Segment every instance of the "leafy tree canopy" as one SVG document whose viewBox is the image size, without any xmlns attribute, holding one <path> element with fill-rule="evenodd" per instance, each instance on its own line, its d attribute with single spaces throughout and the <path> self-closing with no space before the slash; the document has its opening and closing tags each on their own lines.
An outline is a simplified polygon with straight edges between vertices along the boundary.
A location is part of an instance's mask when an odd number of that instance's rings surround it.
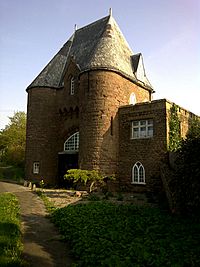
<svg viewBox="0 0 200 267">
<path fill-rule="evenodd" d="M 19 112 L 14 113 L 13 117 L 9 117 L 10 122 L 7 124 L 3 130 L 0 130 L 0 160 L 5 163 L 13 165 L 22 166 L 24 165 L 25 151 L 26 129 L 26 116 L 25 112 L 23 112 L 19 111 Z"/>
</svg>

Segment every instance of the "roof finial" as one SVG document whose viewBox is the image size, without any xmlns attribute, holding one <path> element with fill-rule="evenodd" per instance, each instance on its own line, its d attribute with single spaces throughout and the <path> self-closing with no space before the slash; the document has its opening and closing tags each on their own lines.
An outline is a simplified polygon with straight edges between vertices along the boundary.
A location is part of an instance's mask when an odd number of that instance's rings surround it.
<svg viewBox="0 0 200 267">
<path fill-rule="evenodd" d="M 109 8 L 109 15 L 112 16 L 112 8 Z"/>
<path fill-rule="evenodd" d="M 74 33 L 77 29 L 77 24 L 75 24 L 74 27 Z"/>
</svg>

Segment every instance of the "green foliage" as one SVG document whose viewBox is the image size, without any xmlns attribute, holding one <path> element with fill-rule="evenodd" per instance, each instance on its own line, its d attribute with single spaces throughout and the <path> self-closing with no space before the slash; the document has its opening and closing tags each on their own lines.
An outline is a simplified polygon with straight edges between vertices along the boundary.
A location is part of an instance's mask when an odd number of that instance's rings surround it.
<svg viewBox="0 0 200 267">
<path fill-rule="evenodd" d="M 176 205 L 177 208 L 181 213 L 200 214 L 200 179 L 199 181 L 200 175 L 200 120 L 196 120 L 191 123 L 191 127 L 188 132 L 186 139 L 182 141 L 180 149 L 177 152 L 177 169 L 173 180 L 171 186 L 173 188 L 175 197 Z"/>
<path fill-rule="evenodd" d="M 26 114 L 23 112 L 16 112 L 13 117 L 9 117 L 10 121 L 10 122 L 4 129 L 0 131 L 0 161 L 2 161 L 6 163 L 7 164 L 18 166 L 24 166 L 25 155 L 25 151 L 26 129 Z"/>
<path fill-rule="evenodd" d="M 100 201 L 100 197 L 98 195 L 91 193 L 93 194 L 90 194 L 87 198 L 87 200 L 92 201 Z"/>
<path fill-rule="evenodd" d="M 64 178 L 69 180 L 73 180 L 74 183 L 81 182 L 82 182 L 86 185 L 88 181 L 95 181 L 102 180 L 103 178 L 98 172 L 94 170 L 90 171 L 88 170 L 74 169 L 70 169 L 69 171 L 68 169 L 66 176 L 65 174 Z"/>
<path fill-rule="evenodd" d="M 24 176 L 24 169 L 22 167 L 14 166 L 9 166 L 5 167 L 0 167 L 0 179 L 3 180 L 14 181 L 19 182 L 17 183 L 23 182 Z"/>
<path fill-rule="evenodd" d="M 39 183 L 41 188 L 44 188 L 45 184 L 43 178 Z"/>
<path fill-rule="evenodd" d="M 109 267 L 117 266 L 122 267 L 131 266 L 151 266 L 158 267 L 163 266 L 167 267 L 176 266 L 180 267 L 187 266 L 200 266 L 200 225 L 198 221 L 186 220 L 171 216 L 155 208 L 145 207 L 139 207 L 132 205 L 118 205 L 105 202 L 89 202 L 89 204 L 81 204 L 69 206 L 54 211 L 52 219 L 59 228 L 67 241 L 70 241 L 74 255 L 80 260 L 77 266 L 85 267 L 102 266 Z"/>
<path fill-rule="evenodd" d="M 193 119 L 190 123 L 187 135 L 186 136 L 188 140 L 191 139 L 200 139 L 200 119 L 198 118 L 194 118 L 196 119 Z"/>
<path fill-rule="evenodd" d="M 74 184 L 81 183 L 85 185 L 85 186 L 89 185 L 90 186 L 90 190 L 88 191 L 92 192 L 93 188 L 94 188 L 95 184 L 102 185 L 104 184 L 104 179 L 106 178 L 98 172 L 99 171 L 91 170 L 72 169 L 71 169 L 69 171 L 68 169 L 66 176 L 65 174 L 64 179 L 66 179 L 70 181 L 73 181 Z M 113 176 L 109 176 L 111 177 L 106 177 L 108 179 L 113 179 Z"/>
<path fill-rule="evenodd" d="M 169 125 L 169 151 L 175 151 L 180 148 L 181 139 L 180 130 L 180 121 L 178 115 L 178 107 L 174 104 L 173 104 L 170 110 Z"/>
<path fill-rule="evenodd" d="M 20 229 L 19 210 L 19 206 L 17 200 L 15 196 L 9 193 L 3 193 L 5 194 L 0 194 L 0 265 L 1 267 L 16 266 L 16 267 L 20 266 L 24 266 L 22 260 L 20 259 L 22 250 L 21 236 Z"/>
<path fill-rule="evenodd" d="M 120 193 L 118 193 L 117 198 L 118 201 L 123 201 L 123 195 Z"/>
</svg>

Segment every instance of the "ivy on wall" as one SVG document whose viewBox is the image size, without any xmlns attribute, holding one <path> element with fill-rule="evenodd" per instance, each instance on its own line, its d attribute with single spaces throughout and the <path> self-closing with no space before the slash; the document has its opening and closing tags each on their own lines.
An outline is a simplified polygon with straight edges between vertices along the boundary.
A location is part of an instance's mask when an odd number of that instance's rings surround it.
<svg viewBox="0 0 200 267">
<path fill-rule="evenodd" d="M 180 148 L 181 144 L 180 124 L 180 121 L 178 115 L 178 106 L 174 104 L 173 104 L 171 108 L 170 107 L 169 125 L 169 151 L 176 151 Z"/>
</svg>

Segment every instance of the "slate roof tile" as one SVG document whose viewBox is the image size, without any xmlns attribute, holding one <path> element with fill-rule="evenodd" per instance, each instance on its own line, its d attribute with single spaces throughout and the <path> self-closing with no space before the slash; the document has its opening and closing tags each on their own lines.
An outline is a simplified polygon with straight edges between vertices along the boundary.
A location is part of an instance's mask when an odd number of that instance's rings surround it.
<svg viewBox="0 0 200 267">
<path fill-rule="evenodd" d="M 81 72 L 91 69 L 103 68 L 117 71 L 137 82 L 137 78 L 135 74 L 139 60 L 137 55 L 134 56 L 133 53 L 125 39 L 113 17 L 110 15 L 77 30 L 48 64 L 28 87 L 27 89 L 35 87 L 49 87 L 58 88 L 62 83 L 62 79 L 64 75 L 65 66 L 69 63 L 70 58 L 73 57 L 73 59 L 79 67 Z M 150 83 L 145 85 L 151 89 Z M 148 82 L 148 79 L 144 80 Z"/>
</svg>

